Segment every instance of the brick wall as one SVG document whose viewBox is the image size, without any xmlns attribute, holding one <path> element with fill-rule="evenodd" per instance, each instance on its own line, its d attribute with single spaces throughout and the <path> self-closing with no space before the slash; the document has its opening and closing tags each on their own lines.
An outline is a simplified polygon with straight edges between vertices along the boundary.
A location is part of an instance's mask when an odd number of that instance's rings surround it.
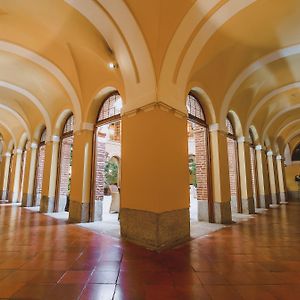
<svg viewBox="0 0 300 300">
<path fill-rule="evenodd" d="M 43 145 L 39 147 L 37 165 L 36 174 L 35 196 L 41 195 L 42 191 L 42 186 L 43 176 L 45 157 L 45 145 Z"/>
<path fill-rule="evenodd" d="M 94 183 L 95 181 L 94 188 L 94 200 L 103 200 L 104 194 L 104 171 L 106 158 L 105 147 L 104 135 L 101 134 L 99 128 L 98 128 L 97 132 L 95 150 L 95 174 Z"/>
<path fill-rule="evenodd" d="M 235 140 L 231 138 L 227 137 L 228 158 L 229 168 L 229 175 L 230 187 L 231 197 L 237 197 L 237 155 L 236 151 L 237 145 Z"/>
<path fill-rule="evenodd" d="M 59 184 L 59 188 L 58 192 L 60 196 L 68 196 L 69 192 L 68 190 L 70 177 L 71 175 L 71 153 L 73 145 L 73 136 L 69 136 L 71 137 L 67 137 L 62 140 L 60 156 L 60 165 Z"/>
<path fill-rule="evenodd" d="M 197 200 L 208 200 L 208 163 L 207 159 L 208 159 L 207 152 L 208 148 L 207 141 L 207 128 L 198 124 L 194 124 L 194 128 L 195 150 L 196 173 L 197 187 Z"/>
</svg>

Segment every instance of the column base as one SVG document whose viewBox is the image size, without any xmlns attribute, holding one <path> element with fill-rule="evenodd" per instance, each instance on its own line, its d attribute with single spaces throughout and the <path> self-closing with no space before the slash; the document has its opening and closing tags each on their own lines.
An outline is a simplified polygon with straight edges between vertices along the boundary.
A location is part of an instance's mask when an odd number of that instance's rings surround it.
<svg viewBox="0 0 300 300">
<path fill-rule="evenodd" d="M 40 206 L 40 204 L 42 196 L 41 194 L 37 194 L 33 199 L 33 205 L 32 203 L 33 208 L 35 206 Z"/>
<path fill-rule="evenodd" d="M 244 199 L 240 200 L 242 201 L 242 213 L 247 214 L 255 214 L 255 211 L 254 198 L 246 198 L 248 199 Z"/>
<path fill-rule="evenodd" d="M 121 235 L 124 239 L 152 250 L 161 250 L 167 248 L 169 248 L 182 243 L 190 239 L 190 223 L 189 208 L 160 213 L 124 208 L 120 212 Z"/>
<path fill-rule="evenodd" d="M 57 212 L 64 212 L 66 208 L 67 200 L 67 196 L 59 196 L 58 202 L 57 204 L 57 208 L 54 210 Z"/>
<path fill-rule="evenodd" d="M 222 224 L 232 224 L 232 220 L 231 205 L 230 201 L 226 202 L 214 202 L 214 213 L 215 223 Z"/>
<path fill-rule="evenodd" d="M 89 203 L 83 203 L 75 201 L 70 200 L 69 211 L 69 222 L 76 223 L 84 223 L 89 222 Z"/>
<path fill-rule="evenodd" d="M 271 203 L 269 204 L 274 205 L 278 204 L 277 197 L 277 193 L 274 194 L 273 192 L 271 195 Z"/>
<path fill-rule="evenodd" d="M 260 208 L 267 208 L 265 209 L 269 208 L 269 196 L 267 195 L 259 195 L 260 199 Z"/>
<path fill-rule="evenodd" d="M 276 203 L 277 204 L 270 204 L 270 206 L 268 207 L 273 208 L 278 208 L 280 205 Z"/>
<path fill-rule="evenodd" d="M 280 204 L 285 203 L 287 203 L 286 198 L 287 200 L 286 193 L 284 192 L 280 192 L 282 193 L 279 193 Z"/>
<path fill-rule="evenodd" d="M 22 207 L 30 207 L 32 206 L 33 196 L 32 194 L 23 193 L 22 200 L 22 204 L 21 202 Z"/>
<path fill-rule="evenodd" d="M 93 221 L 102 221 L 103 209 L 103 201 L 101 200 L 97 200 L 95 201 L 94 202 L 94 206 L 93 217 Z"/>
<path fill-rule="evenodd" d="M 199 200 L 197 201 L 198 207 L 198 221 L 202 221 L 209 222 L 209 214 L 208 201 L 206 200 Z"/>
<path fill-rule="evenodd" d="M 282 201 L 284 202 L 280 202 L 280 205 L 285 205 L 289 203 L 286 201 Z"/>
<path fill-rule="evenodd" d="M 54 197 L 42 196 L 40 204 L 40 212 L 43 213 L 50 213 L 54 212 L 54 201 L 55 201 Z"/>
<path fill-rule="evenodd" d="M 237 197 L 233 197 L 235 196 L 231 197 L 230 205 L 231 207 L 231 211 L 237 213 L 239 213 L 238 205 L 237 201 Z"/>
</svg>

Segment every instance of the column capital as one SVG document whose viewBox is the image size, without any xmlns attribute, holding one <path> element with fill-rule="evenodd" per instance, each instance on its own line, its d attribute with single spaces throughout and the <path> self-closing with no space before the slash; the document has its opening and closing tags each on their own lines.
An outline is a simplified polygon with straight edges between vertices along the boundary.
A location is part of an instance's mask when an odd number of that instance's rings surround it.
<svg viewBox="0 0 300 300">
<path fill-rule="evenodd" d="M 217 123 L 213 123 L 215 124 L 210 124 L 209 127 L 209 132 L 212 132 L 220 130 L 219 129 L 219 124 Z"/>
<path fill-rule="evenodd" d="M 282 156 L 281 155 L 277 155 L 276 158 L 276 160 L 282 160 Z"/>
<path fill-rule="evenodd" d="M 32 144 L 31 142 L 31 149 L 37 149 L 38 147 L 37 143 L 33 142 Z"/>
<path fill-rule="evenodd" d="M 73 130 L 76 131 L 74 132 L 84 130 L 93 131 L 94 129 L 94 125 L 93 123 L 83 122 L 80 127 L 81 128 L 77 130 Z"/>
<path fill-rule="evenodd" d="M 257 151 L 261 151 L 262 149 L 262 145 L 259 144 L 255 146 L 255 150 Z"/>
<path fill-rule="evenodd" d="M 237 143 L 240 144 L 244 143 L 246 140 L 244 136 L 241 136 L 237 138 Z"/>
<path fill-rule="evenodd" d="M 5 157 L 11 157 L 11 153 L 10 152 L 6 152 L 5 155 Z"/>
<path fill-rule="evenodd" d="M 272 156 L 273 154 L 274 153 L 270 150 L 266 153 L 267 155 L 268 156 Z"/>
<path fill-rule="evenodd" d="M 54 142 L 59 142 L 60 141 L 60 137 L 55 135 L 54 134 L 51 138 L 51 141 Z"/>
<path fill-rule="evenodd" d="M 23 150 L 19 148 L 15 149 L 14 153 L 17 154 L 22 154 L 23 152 Z"/>
</svg>

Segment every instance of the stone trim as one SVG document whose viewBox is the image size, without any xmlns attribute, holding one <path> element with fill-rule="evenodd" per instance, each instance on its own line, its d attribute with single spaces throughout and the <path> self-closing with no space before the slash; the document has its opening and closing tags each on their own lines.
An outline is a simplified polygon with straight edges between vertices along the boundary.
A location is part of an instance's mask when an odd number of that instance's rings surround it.
<svg viewBox="0 0 300 300">
<path fill-rule="evenodd" d="M 55 199 L 52 195 L 52 197 L 44 196 L 44 194 L 41 198 L 40 205 L 40 212 L 43 213 L 50 213 L 54 212 L 54 207 Z"/>
<path fill-rule="evenodd" d="M 149 249 L 158 251 L 166 248 L 170 248 L 189 240 L 190 238 L 190 222 L 189 209 L 187 208 L 165 212 L 157 213 L 147 211 L 123 208 L 120 214 L 121 234 L 122 238 L 134 243 L 145 247 Z"/>
<path fill-rule="evenodd" d="M 251 198 L 243 199 L 241 199 L 242 203 L 242 213 L 247 214 L 255 214 L 255 208 L 254 199 L 252 196 Z"/>
<path fill-rule="evenodd" d="M 82 223 L 89 222 L 89 203 L 83 203 L 75 201 L 70 200 L 69 211 L 69 222 L 74 223 Z"/>
<path fill-rule="evenodd" d="M 214 202 L 214 209 L 215 223 L 222 224 L 232 224 L 232 220 L 231 205 L 230 201 L 226 201 L 228 202 Z"/>
</svg>

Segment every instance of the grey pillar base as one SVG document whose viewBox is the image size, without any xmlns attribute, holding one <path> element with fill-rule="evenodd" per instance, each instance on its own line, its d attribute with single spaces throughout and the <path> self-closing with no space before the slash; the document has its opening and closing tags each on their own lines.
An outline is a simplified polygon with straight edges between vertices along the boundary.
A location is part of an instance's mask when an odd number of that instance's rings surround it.
<svg viewBox="0 0 300 300">
<path fill-rule="evenodd" d="M 238 211 L 238 207 L 237 198 L 235 197 L 231 197 L 230 206 L 231 204 L 231 211 L 236 213 L 240 212 Z"/>
<path fill-rule="evenodd" d="M 94 221 L 102 221 L 103 209 L 103 201 L 101 200 L 96 200 L 94 203 L 93 222 Z"/>
<path fill-rule="evenodd" d="M 67 196 L 59 196 L 58 202 L 58 206 L 56 210 L 56 212 L 64 212 L 66 207 L 67 200 Z"/>
<path fill-rule="evenodd" d="M 120 212 L 121 235 L 124 239 L 152 250 L 161 250 L 167 248 L 169 248 L 182 243 L 190 239 L 190 221 L 189 208 L 160 213 L 124 208 Z"/>
<path fill-rule="evenodd" d="M 82 223 L 89 222 L 89 203 L 82 203 L 75 201 L 70 200 L 69 211 L 69 222 L 76 223 Z"/>
<path fill-rule="evenodd" d="M 11 204 L 13 201 L 13 194 L 15 194 L 11 191 L 8 191 L 8 200 Z"/>
<path fill-rule="evenodd" d="M 271 196 L 271 203 L 269 204 L 274 205 L 278 204 L 277 198 L 277 194 L 275 193 L 276 194 L 272 193 Z"/>
<path fill-rule="evenodd" d="M 8 200 L 8 191 L 7 190 L 3 190 L 1 196 L 2 200 Z"/>
<path fill-rule="evenodd" d="M 276 203 L 277 204 L 270 204 L 270 208 L 278 208 L 280 205 Z"/>
<path fill-rule="evenodd" d="M 33 202 L 32 206 L 40 206 L 40 204 L 42 196 L 41 194 L 39 194 L 35 195 L 35 197 L 33 198 Z"/>
<path fill-rule="evenodd" d="M 23 193 L 22 200 L 22 204 L 20 204 L 24 207 L 30 207 L 32 206 L 33 196 L 32 194 Z"/>
<path fill-rule="evenodd" d="M 267 208 L 265 209 L 269 208 L 269 199 L 268 195 L 259 195 L 260 199 L 260 208 Z"/>
<path fill-rule="evenodd" d="M 279 193 L 280 204 L 286 204 L 287 203 L 286 199 L 287 201 L 286 193 L 282 192 L 284 193 Z"/>
<path fill-rule="evenodd" d="M 214 202 L 214 211 L 215 223 L 222 224 L 231 224 L 232 222 L 231 204 L 229 200 L 228 202 Z"/>
<path fill-rule="evenodd" d="M 244 199 L 240 200 L 242 201 L 242 213 L 247 214 L 255 214 L 255 208 L 254 199 L 252 198 L 247 198 L 249 199 Z"/>
<path fill-rule="evenodd" d="M 43 213 L 50 213 L 54 212 L 54 204 L 55 200 L 54 197 L 50 197 L 46 196 L 43 195 L 40 204 L 40 212 Z"/>
<path fill-rule="evenodd" d="M 198 221 L 202 221 L 209 222 L 209 214 L 208 201 L 206 200 L 199 200 L 197 201 L 198 207 Z"/>
</svg>

